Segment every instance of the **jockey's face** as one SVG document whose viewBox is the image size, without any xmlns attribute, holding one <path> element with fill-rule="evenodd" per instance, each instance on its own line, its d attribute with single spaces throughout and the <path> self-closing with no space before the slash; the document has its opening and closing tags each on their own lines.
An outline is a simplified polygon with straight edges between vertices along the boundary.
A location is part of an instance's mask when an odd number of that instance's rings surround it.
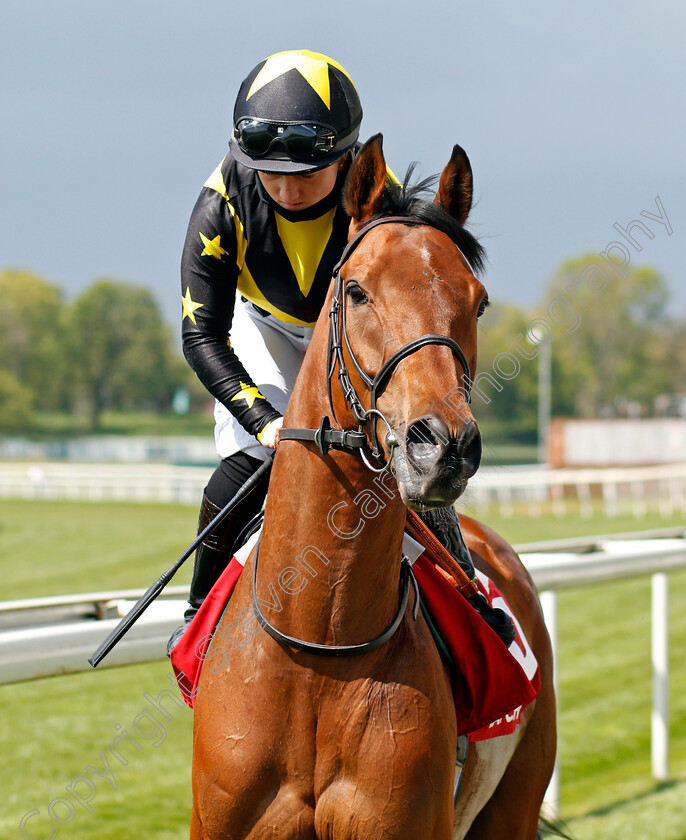
<svg viewBox="0 0 686 840">
<path fill-rule="evenodd" d="M 339 172 L 344 168 L 346 157 L 323 169 L 302 174 L 283 174 L 258 171 L 258 176 L 264 188 L 272 200 L 285 209 L 291 211 L 299 211 L 308 209 L 329 195 L 334 189 Z"/>
</svg>

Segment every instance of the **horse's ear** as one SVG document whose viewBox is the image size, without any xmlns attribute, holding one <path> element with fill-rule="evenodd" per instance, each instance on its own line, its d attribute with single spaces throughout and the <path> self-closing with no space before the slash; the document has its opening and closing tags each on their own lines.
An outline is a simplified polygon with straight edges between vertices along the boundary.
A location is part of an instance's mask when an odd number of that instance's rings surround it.
<svg viewBox="0 0 686 840">
<path fill-rule="evenodd" d="M 439 188 L 434 202 L 442 207 L 462 225 L 466 222 L 472 205 L 473 187 L 472 169 L 467 155 L 459 145 L 455 145 L 449 162 L 441 174 Z"/>
<path fill-rule="evenodd" d="M 387 175 L 386 165 L 382 149 L 383 138 L 381 134 L 376 134 L 363 145 L 356 157 L 347 178 L 344 193 L 344 206 L 353 221 L 358 223 L 366 220 L 383 209 L 383 197 Z"/>
</svg>

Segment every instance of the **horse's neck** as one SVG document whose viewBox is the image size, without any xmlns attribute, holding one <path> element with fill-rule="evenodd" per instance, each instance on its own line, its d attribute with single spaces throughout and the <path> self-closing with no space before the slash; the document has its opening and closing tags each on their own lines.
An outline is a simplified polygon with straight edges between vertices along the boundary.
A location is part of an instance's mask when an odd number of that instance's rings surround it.
<svg viewBox="0 0 686 840">
<path fill-rule="evenodd" d="M 394 479 L 387 474 L 377 478 L 357 456 L 333 451 L 323 457 L 313 445 L 288 440 L 280 444 L 271 477 L 263 534 L 259 551 L 258 595 L 262 602 L 278 603 L 276 611 L 267 613 L 282 631 L 311 641 L 344 644 L 366 641 L 385 629 L 397 609 L 401 549 L 405 511 Z M 316 428 L 323 414 L 331 414 L 326 397 L 325 357 L 310 348 L 283 425 L 302 428 Z"/>
<path fill-rule="evenodd" d="M 273 470 L 259 555 L 258 595 L 264 601 L 280 602 L 279 616 L 270 615 L 281 630 L 316 642 L 354 643 L 365 641 L 382 631 L 394 615 L 398 602 L 398 584 L 404 516 L 404 508 L 390 480 L 386 489 L 372 483 L 373 475 L 349 455 L 338 453 L 326 456 L 312 453 L 312 446 L 290 441 L 281 445 Z"/>
</svg>

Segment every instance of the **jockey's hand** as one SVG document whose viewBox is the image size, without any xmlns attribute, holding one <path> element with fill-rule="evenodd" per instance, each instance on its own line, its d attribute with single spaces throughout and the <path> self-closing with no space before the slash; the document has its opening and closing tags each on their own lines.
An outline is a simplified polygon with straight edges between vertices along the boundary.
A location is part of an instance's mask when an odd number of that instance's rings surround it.
<svg viewBox="0 0 686 840">
<path fill-rule="evenodd" d="M 268 424 L 258 436 L 259 442 L 264 446 L 270 449 L 276 449 L 279 441 L 279 431 L 283 424 L 283 417 L 280 417 Z"/>
</svg>

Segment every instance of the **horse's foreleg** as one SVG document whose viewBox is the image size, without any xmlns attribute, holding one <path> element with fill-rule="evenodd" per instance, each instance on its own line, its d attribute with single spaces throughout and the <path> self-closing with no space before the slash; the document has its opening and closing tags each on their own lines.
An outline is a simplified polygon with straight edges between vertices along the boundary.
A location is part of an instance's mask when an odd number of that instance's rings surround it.
<svg viewBox="0 0 686 840">
<path fill-rule="evenodd" d="M 201 822 L 196 812 L 195 808 L 193 808 L 190 829 L 190 840 L 207 840 L 207 836 L 204 830 Z"/>
</svg>

